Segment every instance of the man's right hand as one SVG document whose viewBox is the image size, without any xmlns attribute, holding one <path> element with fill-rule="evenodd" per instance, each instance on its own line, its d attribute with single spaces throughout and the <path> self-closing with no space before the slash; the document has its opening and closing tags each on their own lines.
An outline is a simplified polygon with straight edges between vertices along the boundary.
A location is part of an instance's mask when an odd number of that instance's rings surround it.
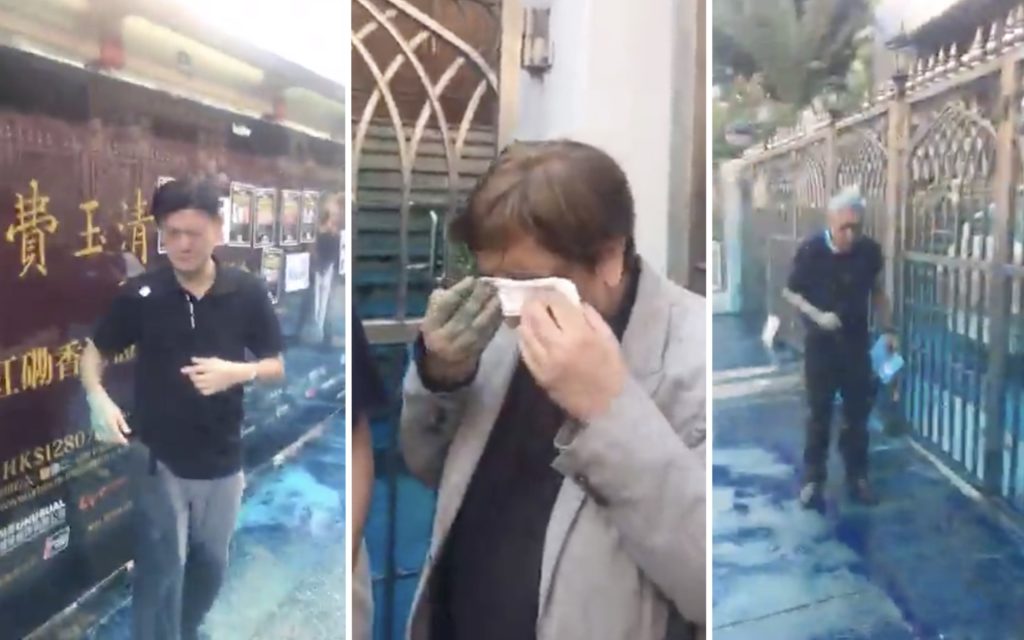
<svg viewBox="0 0 1024 640">
<path fill-rule="evenodd" d="M 102 442 L 123 445 L 128 445 L 127 436 L 132 433 L 126 421 L 122 411 L 102 388 L 88 391 L 86 396 L 90 411 L 90 417 L 91 425 L 97 439 Z"/>
<path fill-rule="evenodd" d="M 426 352 L 424 364 L 427 375 L 441 383 L 459 383 L 468 380 L 474 373 L 482 353 L 501 325 L 502 315 L 499 299 L 493 285 L 468 276 L 449 290 L 438 289 L 431 294 L 426 315 L 422 327 L 422 333 Z"/>
<path fill-rule="evenodd" d="M 833 312 L 822 312 L 815 317 L 813 319 L 818 326 L 827 331 L 835 331 L 841 328 L 842 324 L 838 315 Z"/>
</svg>

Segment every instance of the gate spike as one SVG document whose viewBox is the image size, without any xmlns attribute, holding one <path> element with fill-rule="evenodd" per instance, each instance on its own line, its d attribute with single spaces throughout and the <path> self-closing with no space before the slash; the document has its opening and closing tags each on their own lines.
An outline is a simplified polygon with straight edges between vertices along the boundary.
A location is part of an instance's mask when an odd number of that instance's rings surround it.
<svg viewBox="0 0 1024 640">
<path fill-rule="evenodd" d="M 986 57 L 990 59 L 996 57 L 999 51 L 999 35 L 998 31 L 999 27 L 999 21 L 997 20 L 992 23 L 990 28 L 989 35 L 985 48 Z"/>
<path fill-rule="evenodd" d="M 924 80 L 925 84 L 930 84 L 935 77 L 936 59 L 935 53 L 928 57 L 926 68 L 924 76 Z"/>
<path fill-rule="evenodd" d="M 964 55 L 964 62 L 969 68 L 975 66 L 983 56 L 984 48 L 984 36 L 982 27 L 978 27 L 975 37 L 969 49 Z"/>
<path fill-rule="evenodd" d="M 1016 13 L 1015 9 L 1011 9 L 1006 17 L 1001 41 L 1004 49 L 1010 48 L 1013 44 L 1015 32 L 1016 32 L 1015 23 Z"/>
<path fill-rule="evenodd" d="M 914 89 L 919 88 L 924 84 L 925 80 L 924 76 L 926 71 L 925 66 L 926 62 L 923 57 L 919 57 L 915 62 L 913 75 L 914 83 Z"/>
<path fill-rule="evenodd" d="M 951 75 L 956 73 L 960 69 L 961 65 L 960 57 L 958 56 L 957 45 L 955 42 L 951 45 L 946 70 L 947 74 Z"/>
</svg>

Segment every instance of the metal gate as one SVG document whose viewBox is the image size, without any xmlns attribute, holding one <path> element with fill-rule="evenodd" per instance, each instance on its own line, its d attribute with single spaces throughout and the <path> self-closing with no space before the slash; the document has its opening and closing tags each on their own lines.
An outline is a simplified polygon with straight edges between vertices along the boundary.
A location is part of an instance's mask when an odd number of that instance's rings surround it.
<svg viewBox="0 0 1024 640">
<path fill-rule="evenodd" d="M 782 340 L 796 345 L 802 341 L 803 329 L 799 317 L 781 297 L 781 291 L 785 287 L 793 256 L 801 239 L 821 226 L 822 217 L 828 195 L 828 146 L 829 140 L 819 134 L 806 145 L 796 149 L 787 150 L 768 159 L 755 175 L 752 200 L 758 212 L 755 216 L 755 224 L 745 226 L 748 241 L 744 249 L 756 251 L 753 260 L 744 259 L 746 282 L 754 282 L 755 287 L 764 287 L 764 313 L 776 316 L 780 319 L 779 335 Z"/>
<path fill-rule="evenodd" d="M 401 377 L 408 362 L 408 345 L 415 335 L 430 292 L 444 277 L 460 271 L 459 252 L 447 243 L 446 224 L 497 153 L 499 141 L 499 67 L 517 41 L 502 30 L 503 16 L 517 12 L 518 2 L 449 2 L 441 0 L 352 0 L 353 104 L 352 120 L 353 248 L 353 295 L 389 389 L 394 390 L 393 407 L 372 419 L 377 475 L 368 533 L 376 605 L 375 638 L 389 639 L 401 637 L 430 537 L 434 495 L 410 477 L 396 448 Z"/>
<path fill-rule="evenodd" d="M 824 121 L 806 130 L 785 131 L 743 159 L 754 196 L 743 249 L 744 275 L 766 273 L 765 292 L 745 283 L 744 296 L 761 296 L 743 306 L 782 316 L 782 338 L 799 345 L 794 315 L 778 298 L 798 240 L 811 230 L 824 196 L 845 185 L 858 184 L 868 203 L 867 232 L 880 242 L 887 259 L 886 288 L 893 299 L 907 364 L 898 386 L 902 413 L 917 438 L 971 482 L 1021 511 L 1024 474 L 1021 463 L 1020 437 L 1024 399 L 1024 320 L 1021 316 L 1021 292 L 1024 285 L 1024 201 L 1018 198 L 1022 187 L 1021 70 L 1024 57 L 1024 20 L 1017 14 L 985 31 L 959 55 L 954 44 L 918 61 L 904 93 L 886 82 L 861 112 L 838 121 Z M 817 177 L 824 166 L 824 182 Z"/>
<path fill-rule="evenodd" d="M 994 257 L 991 214 L 995 169 L 996 132 L 982 97 L 998 91 L 998 77 L 986 76 L 952 93 L 911 105 L 918 122 L 910 142 L 907 182 L 906 224 L 902 236 L 903 270 L 903 325 L 909 364 L 905 390 L 908 414 L 923 439 L 941 451 L 965 473 L 978 481 L 985 479 L 984 387 L 992 319 L 1000 314 L 989 308 L 990 292 L 986 290 L 993 275 L 988 268 Z M 964 94 L 980 97 L 971 107 Z"/>
</svg>

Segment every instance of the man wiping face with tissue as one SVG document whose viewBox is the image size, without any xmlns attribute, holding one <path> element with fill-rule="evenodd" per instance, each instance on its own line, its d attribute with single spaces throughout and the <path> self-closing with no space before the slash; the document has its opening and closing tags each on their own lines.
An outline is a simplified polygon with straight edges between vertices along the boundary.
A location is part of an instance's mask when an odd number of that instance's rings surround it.
<svg viewBox="0 0 1024 640">
<path fill-rule="evenodd" d="M 516 144 L 504 151 L 481 179 L 449 231 L 453 240 L 464 242 L 474 254 L 480 275 L 433 294 L 404 384 L 400 439 L 405 461 L 413 474 L 439 491 L 432 542 L 410 620 L 412 640 L 482 638 L 498 640 L 533 638 L 635 640 L 702 637 L 705 620 L 705 300 L 672 284 L 638 255 L 633 244 L 634 208 L 628 180 L 614 160 L 596 147 L 569 141 Z M 501 322 L 518 314 L 518 324 Z"/>
</svg>

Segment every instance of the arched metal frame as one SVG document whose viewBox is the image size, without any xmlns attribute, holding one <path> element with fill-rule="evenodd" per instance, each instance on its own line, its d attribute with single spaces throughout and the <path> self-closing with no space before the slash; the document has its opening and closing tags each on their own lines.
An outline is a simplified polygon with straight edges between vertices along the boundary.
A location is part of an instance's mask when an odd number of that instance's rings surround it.
<svg viewBox="0 0 1024 640">
<path fill-rule="evenodd" d="M 867 203 L 865 222 L 865 233 L 873 237 L 882 237 L 880 223 L 884 221 L 884 216 L 889 156 L 888 151 L 878 133 L 868 126 L 858 126 L 843 130 L 838 133 L 836 143 L 836 187 L 840 189 L 850 186 L 858 186 Z"/>
<path fill-rule="evenodd" d="M 918 104 L 917 112 L 928 119 L 910 139 L 907 168 L 908 202 L 903 241 L 904 284 L 903 323 L 907 339 L 907 375 L 903 378 L 907 408 L 918 434 L 979 483 L 984 480 L 984 387 L 982 383 L 992 314 L 988 306 L 988 268 L 993 257 L 991 239 L 987 239 L 994 193 L 996 129 L 982 112 L 959 95 L 948 101 Z"/>
<path fill-rule="evenodd" d="M 508 45 L 507 34 L 496 28 L 497 41 L 478 50 L 459 36 L 454 27 L 426 14 L 409 0 L 351 0 L 369 16 L 366 24 L 352 26 L 353 65 L 364 65 L 371 81 L 365 103 L 352 114 L 352 188 L 353 286 L 373 287 L 392 301 L 363 321 L 389 386 L 398 387 L 408 359 L 406 343 L 418 332 L 419 314 L 429 288 L 454 267 L 444 230 L 477 177 L 481 176 L 498 152 L 498 126 L 502 114 L 492 114 L 494 126 L 481 126 L 484 105 L 493 104 L 499 109 L 504 102 L 498 86 L 510 74 L 501 47 Z M 400 566 L 399 555 L 409 560 L 410 549 L 398 550 L 398 528 L 410 526 L 409 509 L 425 513 L 432 508 L 433 494 L 410 479 L 397 450 L 397 405 L 374 427 L 378 478 L 385 484 L 377 499 L 383 500 L 382 537 L 370 542 L 382 545 L 383 565 L 374 566 L 377 622 L 374 637 L 389 640 L 404 637 L 405 624 L 399 592 L 414 589 L 420 566 Z M 398 263 L 397 281 L 366 283 L 367 271 L 360 276 L 360 254 L 372 247 L 389 264 Z M 499 25 L 509 9 L 508 0 L 485 7 L 480 20 L 492 19 Z M 403 539 L 422 536 L 413 547 L 425 546 L 430 534 L 429 527 L 421 531 L 404 531 Z M 375 219 L 374 236 L 356 232 L 367 219 Z M 454 56 L 440 65 L 434 55 L 438 46 Z M 422 104 L 409 104 L 409 94 L 423 96 Z M 450 113 L 452 101 L 457 99 L 459 114 Z M 412 264 L 421 256 L 426 252 L 426 262 Z M 425 221 L 430 240 L 423 237 Z M 443 276 L 434 278 L 438 264 Z M 397 235 L 392 226 L 397 212 Z M 501 74 L 494 66 L 501 59 Z"/>
<path fill-rule="evenodd" d="M 355 211 L 359 206 L 360 178 L 366 141 L 372 124 L 381 120 L 378 112 L 383 101 L 384 119 L 395 136 L 401 185 L 394 204 L 399 212 L 399 258 L 402 266 L 399 278 L 395 319 L 403 323 L 407 317 L 409 258 L 409 222 L 413 201 L 414 176 L 421 146 L 428 131 L 438 134 L 443 149 L 447 190 L 443 220 L 450 221 L 464 195 L 463 178 L 475 178 L 480 173 L 463 171 L 467 143 L 480 107 L 488 93 L 498 96 L 498 74 L 482 53 L 468 44 L 455 33 L 405 0 L 352 0 L 368 13 L 372 21 L 352 31 L 352 44 L 354 52 L 366 67 L 374 80 L 374 89 L 353 125 L 352 180 Z M 413 124 L 405 122 L 396 96 L 394 83 L 403 67 L 411 67 L 426 98 Z M 442 96 L 463 69 L 480 77 L 456 126 L 442 107 Z M 435 43 L 438 39 L 458 54 L 436 79 L 432 78 L 420 57 L 424 44 Z M 377 32 L 386 33 L 399 51 L 391 60 L 376 60 L 367 42 L 368 37 Z M 398 25 L 398 19 L 411 20 L 418 28 L 412 35 L 403 34 Z M 447 246 L 443 261 L 445 273 L 449 265 Z M 391 5 L 384 10 L 380 5 Z"/>
</svg>

